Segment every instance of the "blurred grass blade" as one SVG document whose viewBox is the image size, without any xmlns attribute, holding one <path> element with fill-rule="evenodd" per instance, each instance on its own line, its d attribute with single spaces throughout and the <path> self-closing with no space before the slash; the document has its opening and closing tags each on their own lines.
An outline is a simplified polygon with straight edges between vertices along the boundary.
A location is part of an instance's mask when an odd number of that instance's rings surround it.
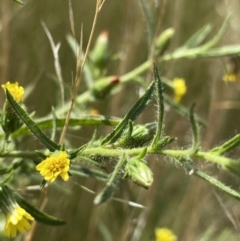
<svg viewBox="0 0 240 241">
<path fill-rule="evenodd" d="M 57 118 L 56 113 L 54 107 L 52 107 L 52 117 L 53 115 L 52 122 L 52 129 L 51 140 L 54 141 L 56 136 L 57 130 L 57 125 L 56 121 L 57 123 Z"/>
<path fill-rule="evenodd" d="M 114 241 L 114 240 L 109 229 L 108 228 L 103 222 L 99 222 L 98 227 L 99 230 L 102 235 L 104 241 Z"/>
<path fill-rule="evenodd" d="M 198 54 L 198 57 L 212 58 L 223 57 L 233 56 L 240 55 L 240 45 L 233 45 L 229 46 L 225 46 L 220 48 L 216 48 L 209 50 L 206 52 L 202 52 Z"/>
<path fill-rule="evenodd" d="M 164 30 L 157 39 L 156 42 L 156 54 L 161 56 L 168 48 L 172 39 L 174 35 L 174 33 L 175 33 L 173 28 L 169 28 L 165 30 Z"/>
<path fill-rule="evenodd" d="M 76 58 L 78 55 L 80 46 L 79 45 L 75 39 L 72 35 L 68 34 L 66 37 L 67 41 L 75 56 Z"/>
<path fill-rule="evenodd" d="M 22 0 L 12 0 L 13 2 L 23 5 L 24 4 Z"/>
<path fill-rule="evenodd" d="M 15 193 L 14 192 L 14 197 L 19 205 L 34 217 L 36 221 L 49 225 L 53 225 L 53 226 L 57 225 L 61 225 L 65 224 L 65 221 L 61 220 L 58 219 L 45 213 L 40 211 L 34 207 L 21 197 L 19 194 Z"/>
<path fill-rule="evenodd" d="M 115 142 L 121 135 L 125 128 L 128 124 L 129 120 L 130 120 L 134 121 L 143 110 L 144 110 L 148 103 L 151 97 L 154 90 L 155 82 L 152 82 L 146 91 L 138 100 L 133 106 L 123 119 L 111 133 L 102 140 L 102 145 Z"/>
<path fill-rule="evenodd" d="M 154 18 L 151 10 L 150 5 L 148 0 L 139 0 L 139 4 L 143 13 L 146 22 L 146 26 L 148 31 L 148 40 L 149 48 L 151 48 L 151 45 L 153 41 L 154 33 Z"/>
<path fill-rule="evenodd" d="M 192 36 L 177 50 L 181 51 L 180 50 L 188 49 L 196 47 L 204 41 L 212 29 L 212 26 L 208 24 L 207 24 L 200 29 Z"/>
<path fill-rule="evenodd" d="M 199 239 L 196 240 L 198 241 L 206 241 L 213 240 L 212 237 L 215 231 L 213 227 L 208 227 L 208 229 L 206 229 Z"/>
<path fill-rule="evenodd" d="M 229 16 L 224 22 L 221 28 L 215 36 L 211 40 L 204 44 L 198 47 L 193 48 L 189 49 L 178 49 L 172 53 L 162 56 L 161 60 L 164 61 L 168 61 L 176 59 L 187 58 L 193 58 L 195 59 L 201 57 L 213 57 L 207 52 L 211 52 L 211 49 L 221 40 L 223 36 L 226 32 L 230 24 L 230 22 L 232 18 L 232 16 Z M 219 52 L 218 54 L 217 52 L 218 56 L 220 56 Z"/>
<path fill-rule="evenodd" d="M 153 140 L 152 144 L 152 148 L 157 148 L 158 146 L 158 144 L 161 138 L 162 130 L 163 126 L 164 108 L 164 95 L 163 84 L 159 75 L 159 73 L 156 65 L 154 63 L 154 74 L 155 90 L 157 102 L 157 109 L 158 107 L 157 114 L 158 121 L 156 133 Z"/>
<path fill-rule="evenodd" d="M 123 155 L 116 165 L 113 172 L 110 175 L 107 183 L 103 190 L 96 196 L 94 200 L 94 204 L 98 205 L 105 202 L 106 201 L 112 196 L 116 188 L 116 186 L 120 178 L 123 173 L 123 167 L 125 164 L 126 160 L 126 156 L 124 155 Z"/>
<path fill-rule="evenodd" d="M 203 45 L 199 47 L 200 52 L 201 51 L 205 51 L 209 49 L 214 47 L 222 38 L 223 36 L 226 32 L 229 26 L 232 19 L 232 15 L 228 16 L 230 17 L 227 17 L 222 26 L 216 35 L 209 41 Z"/>
<path fill-rule="evenodd" d="M 218 48 L 211 49 L 205 50 L 198 49 L 193 49 L 181 51 L 178 51 L 178 50 L 172 53 L 164 55 L 161 60 L 163 61 L 167 61 L 184 58 L 196 59 L 199 58 L 211 58 L 226 57 L 240 55 L 240 45 L 234 45 L 230 46 L 226 46 Z"/>
<path fill-rule="evenodd" d="M 26 125 L 30 130 L 42 143 L 42 144 L 46 147 L 51 151 L 59 150 L 60 148 L 60 146 L 54 142 L 44 134 L 41 130 L 37 125 L 30 117 L 25 111 L 14 99 L 8 90 L 6 88 L 6 95 L 9 102 L 9 103 L 17 115 Z"/>
<path fill-rule="evenodd" d="M 73 10 L 71 0 L 69 0 L 69 17 L 71 30 L 74 37 L 75 38 L 76 38 L 75 29 L 74 21 Z"/>
<path fill-rule="evenodd" d="M 80 49 L 80 45 L 77 42 L 72 35 L 67 35 L 66 37 L 67 41 L 75 56 L 77 58 L 79 54 Z M 89 66 L 86 62 L 85 67 L 83 70 L 84 78 L 88 88 L 89 89 L 91 88 L 94 82 L 93 76 Z M 82 50 L 82 54 L 84 57 L 84 53 Z"/>
<path fill-rule="evenodd" d="M 90 178 L 94 178 L 98 180 L 106 182 L 108 179 L 108 175 L 100 171 L 94 170 L 92 170 L 88 168 L 78 166 L 74 165 L 71 165 L 70 169 L 70 173 L 76 175 Z"/>
</svg>

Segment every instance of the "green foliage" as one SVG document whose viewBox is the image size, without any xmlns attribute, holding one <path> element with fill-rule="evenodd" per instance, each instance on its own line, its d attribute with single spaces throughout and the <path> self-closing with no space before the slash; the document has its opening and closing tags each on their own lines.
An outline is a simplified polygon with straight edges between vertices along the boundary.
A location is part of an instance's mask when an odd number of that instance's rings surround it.
<svg viewBox="0 0 240 241">
<path fill-rule="evenodd" d="M 201 58 L 234 56 L 239 55 L 240 46 L 231 46 L 215 47 L 224 35 L 232 19 L 228 17 L 215 37 L 204 43 L 212 29 L 211 25 L 206 25 L 199 30 L 182 45 L 171 53 L 167 53 L 170 40 L 174 37 L 174 29 L 169 29 L 163 32 L 157 39 L 155 46 L 156 63 L 152 67 L 152 62 L 149 60 L 122 76 L 108 76 L 106 68 L 110 59 L 108 39 L 98 40 L 90 53 L 82 73 L 88 89 L 60 107 L 56 106 L 52 111 L 52 115 L 48 116 L 43 120 L 38 120 L 27 113 L 22 104 L 16 101 L 13 94 L 7 88 L 5 104 L 2 111 L 1 118 L 2 133 L 0 137 L 1 145 L 0 156 L 3 160 L 7 158 L 11 161 L 6 164 L 2 161 L 0 170 L 2 190 L 5 190 L 0 204 L 2 209 L 8 214 L 9 210 L 5 211 L 8 202 L 16 202 L 39 222 L 51 225 L 60 225 L 65 223 L 39 210 L 6 185 L 18 186 L 17 180 L 23 171 L 25 162 L 32 163 L 27 167 L 37 176 L 36 165 L 44 179 L 39 185 L 42 190 L 49 184 L 46 180 L 54 180 L 60 175 L 65 182 L 73 176 L 78 176 L 95 179 L 104 183 L 103 189 L 95 197 L 94 204 L 99 205 L 111 199 L 119 184 L 123 179 L 128 180 L 146 189 L 150 187 L 154 180 L 152 171 L 148 164 L 148 158 L 153 155 L 169 158 L 189 173 L 202 179 L 214 187 L 236 199 L 240 200 L 240 193 L 214 177 L 196 168 L 195 163 L 196 159 L 202 163 L 208 162 L 219 166 L 224 170 L 240 177 L 240 161 L 224 155 L 240 145 L 240 138 L 239 134 L 219 146 L 209 150 L 203 151 L 200 135 L 200 125 L 206 127 L 206 122 L 194 113 L 194 105 L 189 109 L 173 100 L 172 96 L 164 92 L 164 87 L 169 88 L 174 91 L 174 87 L 171 82 L 159 74 L 158 68 L 162 62 L 184 58 L 196 59 Z M 78 108 L 74 109 L 75 102 L 87 109 L 87 105 L 93 101 L 101 101 L 118 92 L 125 83 L 132 82 L 145 86 L 145 82 L 141 81 L 143 73 L 147 72 L 150 67 L 153 73 L 153 80 L 123 118 L 109 117 L 98 115 L 89 115 L 79 116 Z M 177 138 L 164 134 L 164 128 L 168 123 L 164 121 L 165 104 L 169 105 L 171 109 L 184 117 L 188 117 L 192 131 L 192 140 L 190 144 L 190 148 L 171 145 Z M 78 128 L 83 128 L 87 126 L 111 126 L 114 130 L 99 136 L 97 130 L 92 139 L 79 146 L 75 145 L 65 137 L 59 144 L 56 140 L 60 128 L 67 128 L 74 132 Z M 134 122 L 143 113 L 153 98 L 155 96 L 157 115 L 157 121 L 141 124 Z M 154 22 L 151 15 L 150 6 L 147 1 L 142 0 L 140 3 L 150 32 L 149 43 L 151 44 L 154 38 Z M 44 146 L 40 149 L 32 150 L 19 149 L 18 141 L 22 142 L 29 132 Z M 78 63 L 83 61 L 78 55 L 81 44 L 78 44 L 74 37 L 68 35 L 67 39 L 74 53 Z M 68 124 L 62 116 L 72 105 L 73 109 L 69 116 Z M 103 224 L 99 230 L 111 241 L 111 236 Z M 52 132 L 51 139 L 43 132 L 47 130 Z M 57 156 L 59 152 L 66 154 L 65 158 Z M 207 235 L 199 240 L 207 240 Z"/>
</svg>

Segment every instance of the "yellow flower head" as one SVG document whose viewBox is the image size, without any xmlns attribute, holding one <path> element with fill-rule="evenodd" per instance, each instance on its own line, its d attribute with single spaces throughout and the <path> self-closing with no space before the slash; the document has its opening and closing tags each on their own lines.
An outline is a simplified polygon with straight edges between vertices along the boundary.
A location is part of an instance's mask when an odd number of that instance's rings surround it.
<svg viewBox="0 0 240 241">
<path fill-rule="evenodd" d="M 11 208 L 12 210 L 8 213 L 6 215 L 6 222 L 4 232 L 5 236 L 14 238 L 17 234 L 17 231 L 21 232 L 19 233 L 23 233 L 26 231 L 31 229 L 31 226 L 28 220 L 34 220 L 34 218 L 22 208 L 17 204 L 14 204 Z"/>
<path fill-rule="evenodd" d="M 155 231 L 156 241 L 177 241 L 177 237 L 170 229 L 166 228 L 156 228 Z"/>
<path fill-rule="evenodd" d="M 99 111 L 96 109 L 91 109 L 90 111 L 90 115 L 95 115 L 93 116 L 98 115 L 99 115 Z"/>
<path fill-rule="evenodd" d="M 174 95 L 174 99 L 176 102 L 180 102 L 180 101 L 187 91 L 187 86 L 186 88 L 185 80 L 181 78 L 174 78 L 173 81 Z"/>
<path fill-rule="evenodd" d="M 36 168 L 44 178 L 46 180 L 50 182 L 54 182 L 58 175 L 62 175 L 61 176 L 64 181 L 66 181 L 69 179 L 69 175 L 68 173 L 69 169 L 70 161 L 66 152 L 64 151 L 56 151 L 50 156 L 46 158 L 46 159 L 36 166 Z"/>
<path fill-rule="evenodd" d="M 7 89 L 18 103 L 22 101 L 22 99 L 24 92 L 24 88 L 21 86 L 19 86 L 18 82 L 14 83 L 7 82 L 7 83 L 2 85 L 2 89 L 3 88 L 5 92 L 6 90 Z"/>
<path fill-rule="evenodd" d="M 226 82 L 237 82 L 239 79 L 237 74 L 231 73 L 233 74 L 226 74 L 223 76 L 223 80 Z"/>
</svg>

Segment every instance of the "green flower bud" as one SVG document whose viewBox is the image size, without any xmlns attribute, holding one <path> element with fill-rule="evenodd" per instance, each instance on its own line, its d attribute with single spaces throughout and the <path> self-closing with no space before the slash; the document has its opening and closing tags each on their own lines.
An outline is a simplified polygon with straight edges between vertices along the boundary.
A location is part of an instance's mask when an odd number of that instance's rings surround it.
<svg viewBox="0 0 240 241">
<path fill-rule="evenodd" d="M 153 179 L 153 174 L 149 167 L 147 166 L 145 162 L 136 158 L 133 158 L 129 160 L 125 167 L 125 176 L 130 178 L 132 181 L 141 186 L 147 189 L 152 185 Z"/>
<path fill-rule="evenodd" d="M 136 125 L 128 128 L 123 134 L 115 145 L 118 146 L 131 148 L 140 147 L 144 146 L 147 142 L 151 141 L 155 133 L 156 129 L 156 123 L 148 123 L 144 125 Z"/>
<path fill-rule="evenodd" d="M 4 106 L 3 111 L 1 115 L 0 122 L 4 131 L 6 135 L 6 139 L 8 139 L 9 135 L 19 129 L 22 125 L 22 123 L 13 110 L 10 105 L 8 101 L 6 99 Z M 16 102 L 21 103 L 23 96 L 24 92 L 24 88 L 17 83 L 18 82 L 14 83 L 7 82 L 7 83 L 2 85 L 3 90 L 6 92 L 7 89 L 11 94 L 15 100 Z"/>
<path fill-rule="evenodd" d="M 14 112 L 10 106 L 8 102 L 5 102 L 4 109 L 3 108 L 3 113 L 1 114 L 1 118 L 0 122 L 2 126 L 2 128 L 6 135 L 6 139 L 8 139 L 9 135 L 19 129 L 22 125 L 22 123 L 18 117 Z"/>
<path fill-rule="evenodd" d="M 172 38 L 174 34 L 174 29 L 170 28 L 165 30 L 160 34 L 160 35 L 157 40 L 156 42 L 156 46 L 157 54 L 162 55 L 168 47 Z"/>
<path fill-rule="evenodd" d="M 106 97 L 111 91 L 120 81 L 118 77 L 119 76 L 111 76 L 99 80 L 94 84 L 91 90 L 92 93 L 94 97 L 98 99 L 102 99 Z"/>
<path fill-rule="evenodd" d="M 96 41 L 95 45 L 93 49 L 90 53 L 89 55 L 92 62 L 97 68 L 102 69 L 104 68 L 109 60 L 109 55 L 108 51 L 109 45 L 108 37 L 108 33 L 107 31 L 103 31 L 98 37 Z"/>
</svg>

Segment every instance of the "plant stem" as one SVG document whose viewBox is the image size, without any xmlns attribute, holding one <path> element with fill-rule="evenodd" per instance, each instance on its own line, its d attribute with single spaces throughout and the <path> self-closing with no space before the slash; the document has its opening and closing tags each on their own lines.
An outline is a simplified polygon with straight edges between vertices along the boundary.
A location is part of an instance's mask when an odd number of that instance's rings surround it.
<svg viewBox="0 0 240 241">
<path fill-rule="evenodd" d="M 96 2 L 96 9 L 93 22 L 91 31 L 87 46 L 86 50 L 81 66 L 79 66 L 80 68 L 78 74 L 76 75 L 75 84 L 73 91 L 70 107 L 68 111 L 64 127 L 63 128 L 59 141 L 60 145 L 63 144 L 64 138 L 65 137 L 68 126 L 69 121 L 73 107 L 81 81 L 84 67 L 85 65 L 88 54 L 91 44 L 93 35 L 97 21 L 100 10 L 104 1 L 98 0 Z M 80 57 L 80 62 L 81 60 L 81 55 Z M 78 71 L 78 66 L 77 69 Z"/>
</svg>

